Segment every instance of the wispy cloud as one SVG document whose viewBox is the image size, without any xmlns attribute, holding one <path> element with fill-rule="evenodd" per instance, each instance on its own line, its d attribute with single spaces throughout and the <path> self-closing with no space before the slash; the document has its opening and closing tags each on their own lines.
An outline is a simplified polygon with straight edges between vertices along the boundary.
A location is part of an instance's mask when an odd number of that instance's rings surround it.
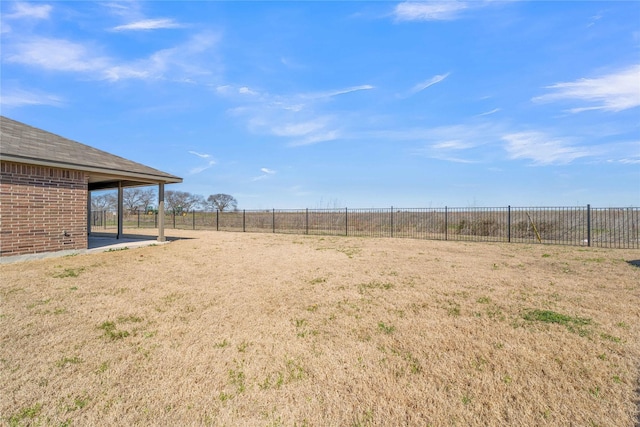
<svg viewBox="0 0 640 427">
<path fill-rule="evenodd" d="M 430 158 L 457 163 L 464 163 L 468 164 L 481 162 L 482 160 L 478 155 L 474 157 L 473 150 L 479 146 L 476 142 L 465 140 L 446 140 L 431 144 L 419 150 L 415 150 L 415 154 L 423 155 Z"/>
<path fill-rule="evenodd" d="M 338 89 L 319 92 L 302 93 L 290 95 L 270 95 L 245 86 L 239 87 L 227 84 L 215 87 L 218 94 L 231 97 L 237 94 L 244 95 L 250 95 L 254 96 L 263 95 L 268 98 L 272 105 L 286 109 L 298 111 L 304 107 L 304 102 L 326 99 L 355 92 L 376 89 L 371 85 L 361 85 Z"/>
<path fill-rule="evenodd" d="M 205 53 L 211 51 L 217 44 L 219 40 L 219 35 L 209 32 L 204 32 L 195 35 L 185 43 L 177 46 L 157 51 L 149 57 L 128 63 L 116 64 L 102 71 L 106 79 L 113 81 L 133 78 L 140 79 L 162 79 L 186 82 L 191 82 L 190 76 L 211 75 L 216 67 L 202 62 L 206 57 Z"/>
<path fill-rule="evenodd" d="M 596 135 L 592 132 L 572 134 L 568 137 L 553 129 L 524 131 L 515 129 L 508 124 L 476 118 L 470 122 L 448 126 L 367 131 L 357 135 L 358 139 L 370 140 L 375 139 L 414 142 L 423 144 L 409 151 L 413 155 L 459 163 L 488 163 L 507 160 L 530 160 L 532 165 L 565 165 L 580 159 L 588 159 L 591 163 L 614 162 L 624 164 L 634 164 L 636 158 L 640 158 L 640 142 L 620 140 L 618 134 L 610 134 Z"/>
<path fill-rule="evenodd" d="M 272 127 L 271 130 L 276 136 L 297 137 L 308 135 L 316 132 L 325 128 L 328 120 L 327 118 L 320 118 L 310 121 L 295 123 L 285 123 L 287 124 Z"/>
<path fill-rule="evenodd" d="M 414 150 L 413 154 L 441 160 L 459 163 L 476 163 L 490 160 L 491 149 L 486 148 L 494 145 L 495 140 L 503 133 L 502 127 L 496 124 L 480 123 L 463 124 L 430 128 L 412 129 L 397 133 L 394 138 L 401 139 L 422 141 L 426 144 L 421 148 Z"/>
<path fill-rule="evenodd" d="M 261 175 L 253 178 L 252 181 L 258 181 L 266 179 L 276 174 L 276 171 L 268 168 L 262 168 L 259 170 L 263 173 Z"/>
<path fill-rule="evenodd" d="M 229 95 L 233 89 L 231 85 L 220 85 L 222 86 L 217 86 L 215 89 L 218 94 L 223 95 Z"/>
<path fill-rule="evenodd" d="M 210 154 L 207 154 L 199 153 L 195 151 L 188 151 L 188 153 L 192 154 L 201 158 L 207 158 L 211 157 Z"/>
<path fill-rule="evenodd" d="M 598 14 L 591 17 L 587 25 L 587 27 L 591 27 L 595 25 L 597 22 L 603 18 L 603 14 L 599 13 Z"/>
<path fill-rule="evenodd" d="M 466 148 L 479 146 L 495 140 L 503 131 L 502 127 L 498 124 L 475 121 L 471 123 L 435 127 L 411 128 L 392 130 L 387 130 L 368 132 L 363 133 L 363 138 L 378 138 L 409 141 L 423 141 L 434 147 L 445 147 L 453 141 L 457 141 L 464 142 Z M 459 148 L 462 147 L 461 143 L 451 145 Z"/>
<path fill-rule="evenodd" d="M 422 2 L 404 2 L 397 5 L 394 10 L 394 16 L 399 21 L 426 21 L 449 20 L 457 18 L 460 12 L 468 8 L 468 3 L 451 0 L 452 1 Z"/>
<path fill-rule="evenodd" d="M 322 131 L 313 133 L 305 136 L 305 137 L 293 140 L 289 144 L 289 146 L 294 147 L 316 144 L 316 143 L 332 141 L 337 139 L 341 137 L 341 132 L 337 129 L 323 129 Z"/>
<path fill-rule="evenodd" d="M 108 67 L 110 62 L 108 58 L 95 53 L 95 50 L 86 45 L 62 39 L 46 38 L 37 37 L 35 38 L 27 39 L 4 48 L 10 50 L 6 57 L 7 61 L 26 65 L 37 66 L 48 70 L 82 72 L 89 72 L 103 70 Z"/>
<path fill-rule="evenodd" d="M 574 113 L 578 113 L 591 110 L 598 110 L 616 112 L 640 106 L 640 64 L 636 64 L 620 71 L 594 78 L 584 78 L 571 82 L 562 82 L 546 87 L 553 92 L 532 99 L 535 102 L 580 101 L 591 105 L 571 108 L 567 111 Z"/>
<path fill-rule="evenodd" d="M 436 84 L 441 82 L 447 78 L 451 73 L 445 73 L 447 74 L 436 75 L 430 78 L 413 86 L 405 96 L 410 96 L 420 92 Z"/>
<path fill-rule="evenodd" d="M 245 86 L 238 88 L 238 92 L 241 94 L 248 95 L 258 95 L 259 93 Z"/>
<path fill-rule="evenodd" d="M 500 108 L 496 108 L 494 109 L 480 114 L 477 116 L 486 116 L 494 114 L 502 110 Z"/>
<path fill-rule="evenodd" d="M 189 175 L 195 175 L 200 173 L 210 168 L 216 164 L 216 162 L 211 160 L 208 164 L 201 166 L 196 167 L 189 170 Z"/>
<path fill-rule="evenodd" d="M 376 87 L 369 85 L 360 85 L 346 88 L 329 91 L 316 93 L 302 94 L 299 96 L 302 98 L 312 99 L 329 98 L 336 96 L 364 90 L 371 90 Z"/>
<path fill-rule="evenodd" d="M 56 71 L 82 73 L 95 79 L 114 81 L 129 79 L 160 79 L 187 82 L 190 76 L 208 75 L 214 67 L 201 65 L 204 53 L 215 47 L 219 39 L 216 34 L 205 32 L 196 35 L 182 45 L 160 50 L 145 58 L 127 62 L 120 61 L 100 53 L 101 49 L 88 43 L 81 43 L 63 39 L 36 37 L 23 39 L 15 43 L 5 43 L 6 61 Z"/>
<path fill-rule="evenodd" d="M 640 164 L 640 157 L 638 158 L 627 158 L 618 160 L 617 162 L 623 164 Z M 613 162 L 615 161 L 610 161 Z"/>
<path fill-rule="evenodd" d="M 609 142 L 600 146 L 602 152 L 600 157 L 606 160 L 607 163 L 617 163 L 625 165 L 631 165 L 640 164 L 640 140 L 633 140 Z"/>
<path fill-rule="evenodd" d="M 189 170 L 189 174 L 192 175 L 198 174 L 214 166 L 217 162 L 215 160 L 211 160 L 204 165 L 203 165 L 196 167 L 193 168 Z"/>
<path fill-rule="evenodd" d="M 211 159 L 211 154 L 197 152 L 189 149 L 188 153 L 198 157 L 202 159 L 210 159 L 207 163 L 190 169 L 188 173 L 192 175 L 198 174 L 212 167 L 218 163 L 213 159 Z"/>
<path fill-rule="evenodd" d="M 553 137 L 541 132 L 521 132 L 504 135 L 502 139 L 506 143 L 504 147 L 511 159 L 527 159 L 532 160 L 534 165 L 542 165 L 567 164 L 579 158 L 590 156 L 592 155 L 587 148 L 573 145 L 569 139 L 563 138 Z"/>
<path fill-rule="evenodd" d="M 16 88 L 3 88 L 2 96 L 0 96 L 0 105 L 6 108 L 15 107 L 20 107 L 32 105 L 46 105 L 58 107 L 62 106 L 64 104 L 63 99 L 55 95 L 33 91 L 28 91 Z"/>
<path fill-rule="evenodd" d="M 457 140 L 446 140 L 448 141 L 443 141 L 433 144 L 431 147 L 438 150 L 464 150 L 473 148 L 477 145 L 471 141 Z"/>
<path fill-rule="evenodd" d="M 339 136 L 339 132 L 332 123 L 333 119 L 328 116 L 321 116 L 311 120 L 299 122 L 290 122 L 282 125 L 270 126 L 268 131 L 273 135 L 290 138 L 289 146 L 299 146 L 315 144 L 321 142 L 325 142 L 337 139 Z"/>
<path fill-rule="evenodd" d="M 42 5 L 37 5 L 30 3 L 18 2 L 13 4 L 12 12 L 4 15 L 4 18 L 9 19 L 48 19 L 51 11 L 52 11 L 52 6 L 44 4 Z"/>
<path fill-rule="evenodd" d="M 112 31 L 120 32 L 125 31 L 147 31 L 161 29 L 167 29 L 184 28 L 185 25 L 177 22 L 172 19 L 160 18 L 158 19 L 145 19 L 114 27 Z"/>
<path fill-rule="evenodd" d="M 136 20 L 143 19 L 142 7 L 140 2 L 134 1 L 129 1 L 125 2 L 105 2 L 99 3 L 108 14 L 120 17 L 125 20 L 129 20 L 131 21 Z"/>
<path fill-rule="evenodd" d="M 242 104 L 227 111 L 235 117 L 245 119 L 249 130 L 255 133 L 271 135 L 288 139 L 288 145 L 292 147 L 319 143 L 338 139 L 341 135 L 338 115 L 319 112 L 336 97 L 352 93 L 374 89 L 371 85 L 359 85 L 336 89 L 316 92 L 305 92 L 288 95 L 276 95 L 263 91 L 259 91 L 243 86 L 227 85 L 215 86 L 215 93 Z"/>
<path fill-rule="evenodd" d="M 261 94 L 257 91 L 246 86 L 239 87 L 232 85 L 227 84 L 225 85 L 220 85 L 215 88 L 216 92 L 220 95 L 228 97 L 233 97 L 237 95 L 247 95 L 256 96 Z"/>
</svg>

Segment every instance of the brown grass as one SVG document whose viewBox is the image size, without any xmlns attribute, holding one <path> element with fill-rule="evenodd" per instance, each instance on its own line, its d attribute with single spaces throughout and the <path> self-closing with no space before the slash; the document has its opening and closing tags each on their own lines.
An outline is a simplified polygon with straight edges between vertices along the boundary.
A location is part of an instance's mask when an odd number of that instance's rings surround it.
<svg viewBox="0 0 640 427">
<path fill-rule="evenodd" d="M 187 238 L 161 246 L 0 265 L 0 422 L 10 425 L 252 425 L 260 426 L 475 425 L 564 425 L 633 426 L 638 418 L 637 394 L 640 360 L 640 269 L 628 262 L 640 259 L 640 251 L 549 246 L 258 234 L 169 231 Z"/>
</svg>

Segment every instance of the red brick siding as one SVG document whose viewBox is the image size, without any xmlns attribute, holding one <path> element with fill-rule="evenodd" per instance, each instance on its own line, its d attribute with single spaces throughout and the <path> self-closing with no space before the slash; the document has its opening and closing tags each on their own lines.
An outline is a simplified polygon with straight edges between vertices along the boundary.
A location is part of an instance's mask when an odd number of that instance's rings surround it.
<svg viewBox="0 0 640 427">
<path fill-rule="evenodd" d="M 81 171 L 7 162 L 0 162 L 0 256 L 5 256 L 87 248 L 87 205 L 88 175 Z"/>
</svg>

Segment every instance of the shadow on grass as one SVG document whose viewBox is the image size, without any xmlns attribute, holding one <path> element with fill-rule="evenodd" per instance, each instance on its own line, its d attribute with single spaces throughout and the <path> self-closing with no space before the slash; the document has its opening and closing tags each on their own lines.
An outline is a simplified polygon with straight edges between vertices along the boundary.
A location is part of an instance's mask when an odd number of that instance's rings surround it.
<svg viewBox="0 0 640 427">
<path fill-rule="evenodd" d="M 628 263 L 629 264 L 633 266 L 638 267 L 640 268 L 640 260 L 630 260 L 632 261 L 627 261 Z"/>
</svg>

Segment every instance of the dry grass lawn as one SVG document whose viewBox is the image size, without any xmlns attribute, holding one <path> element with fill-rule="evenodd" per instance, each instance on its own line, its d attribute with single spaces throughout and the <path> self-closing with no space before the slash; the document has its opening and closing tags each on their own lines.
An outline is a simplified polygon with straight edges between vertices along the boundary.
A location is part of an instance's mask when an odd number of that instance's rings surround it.
<svg viewBox="0 0 640 427">
<path fill-rule="evenodd" d="M 7 425 L 81 425 L 416 426 L 558 426 L 634 426 L 638 421 L 638 388 L 640 373 L 640 269 L 628 261 L 640 260 L 640 251 L 533 245 L 213 232 L 168 231 L 169 235 L 187 237 L 167 245 L 0 265 L 0 423 Z"/>
</svg>

